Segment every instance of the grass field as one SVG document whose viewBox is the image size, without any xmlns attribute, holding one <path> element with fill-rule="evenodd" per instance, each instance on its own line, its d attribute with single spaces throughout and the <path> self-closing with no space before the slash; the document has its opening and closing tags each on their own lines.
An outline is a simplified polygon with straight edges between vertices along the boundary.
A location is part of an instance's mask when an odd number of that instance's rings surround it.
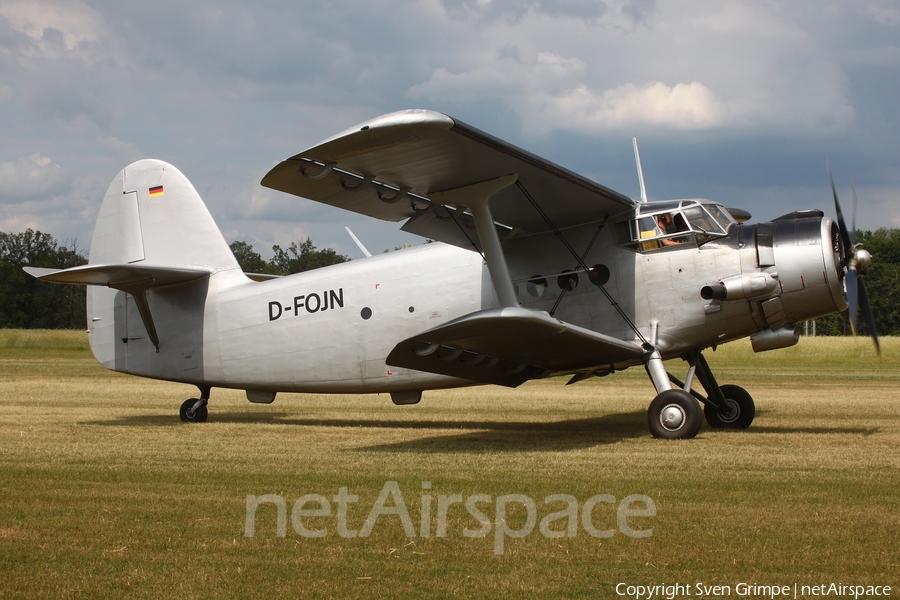
<svg viewBox="0 0 900 600">
<path fill-rule="evenodd" d="M 867 340 L 814 338 L 789 349 L 754 355 L 746 342 L 727 345 L 707 356 L 720 382 L 746 386 L 757 402 L 757 419 L 747 432 L 704 430 L 692 441 L 657 441 L 647 433 L 646 410 L 654 391 L 640 368 L 566 387 L 561 379 L 530 382 L 517 390 L 489 387 L 427 393 L 418 406 L 394 407 L 387 396 L 327 396 L 283 394 L 270 406 L 249 405 L 241 392 L 214 389 L 206 424 L 181 424 L 177 407 L 195 388 L 109 373 L 93 362 L 84 333 L 0 331 L 0 598 L 71 597 L 473 597 L 616 598 L 615 584 L 722 584 L 737 598 L 739 582 L 766 585 L 892 585 L 894 598 L 900 591 L 900 339 L 883 339 L 884 357 L 877 360 Z M 459 502 L 446 509 L 446 537 L 437 537 L 439 496 L 491 496 L 476 506 L 493 522 L 502 496 L 517 494 L 534 500 L 537 525 L 522 538 L 503 537 L 503 554 L 496 553 L 496 522 L 486 537 L 466 537 L 481 525 Z M 335 497 L 343 487 L 359 501 L 348 505 L 346 527 L 358 531 L 390 481 L 395 481 L 418 535 L 425 498 L 429 536 L 406 537 L 400 515 L 380 515 L 367 537 L 341 537 Z M 547 537 L 538 523 L 568 504 L 543 502 L 548 495 L 574 496 L 579 512 L 595 494 L 612 495 L 595 503 L 588 525 L 597 530 L 616 530 L 612 537 L 592 537 L 581 518 L 555 517 L 549 529 L 559 532 L 574 524 L 575 537 Z M 620 531 L 615 506 L 634 493 L 652 498 L 656 516 L 629 516 L 624 523 L 633 529 L 653 531 L 647 538 L 630 537 Z M 286 501 L 286 536 L 276 535 L 276 505 L 263 503 L 256 512 L 254 537 L 246 537 L 247 496 L 279 495 Z M 329 516 L 305 516 L 293 503 L 311 493 L 331 502 Z M 527 532 L 527 506 L 509 499 L 502 526 Z M 305 528 L 326 530 L 322 538 L 306 538 L 295 530 L 292 514 Z M 682 377 L 682 363 L 669 367 Z"/>
</svg>

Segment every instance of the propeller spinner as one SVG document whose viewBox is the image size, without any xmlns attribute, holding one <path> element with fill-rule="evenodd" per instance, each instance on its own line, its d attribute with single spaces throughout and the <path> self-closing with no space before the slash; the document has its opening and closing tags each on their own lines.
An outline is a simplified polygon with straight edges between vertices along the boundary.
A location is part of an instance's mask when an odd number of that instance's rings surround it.
<svg viewBox="0 0 900 600">
<path fill-rule="evenodd" d="M 853 200 L 852 229 L 848 231 L 845 222 L 829 165 L 828 171 L 834 199 L 836 218 L 840 232 L 841 244 L 841 262 L 844 272 L 844 279 L 848 305 L 848 314 L 853 334 L 858 335 L 858 313 L 861 311 L 867 327 L 880 356 L 880 346 L 874 320 L 865 285 L 861 277 L 871 263 L 872 256 L 856 239 L 855 217 L 857 200 L 855 186 L 853 192 Z"/>
</svg>

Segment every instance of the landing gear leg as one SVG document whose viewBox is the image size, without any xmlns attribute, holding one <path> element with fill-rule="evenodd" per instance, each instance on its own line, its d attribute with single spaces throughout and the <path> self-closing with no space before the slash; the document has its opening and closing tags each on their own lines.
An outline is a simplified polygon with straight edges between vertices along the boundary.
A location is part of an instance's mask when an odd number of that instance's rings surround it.
<svg viewBox="0 0 900 600">
<path fill-rule="evenodd" d="M 646 369 L 658 393 L 648 408 L 648 426 L 651 433 L 654 437 L 667 439 L 687 439 L 694 438 L 701 428 L 702 420 L 699 404 L 691 394 L 681 389 L 671 388 L 670 377 L 666 371 L 658 351 L 654 350 L 646 363 Z"/>
<path fill-rule="evenodd" d="M 734 385 L 725 385 L 719 386 L 707 362 L 701 353 L 697 352 L 693 355 L 685 358 L 696 372 L 697 377 L 709 397 L 704 402 L 704 413 L 707 423 L 714 428 L 748 429 L 755 417 L 755 404 L 749 393 L 741 387 Z"/>
<path fill-rule="evenodd" d="M 195 398 L 188 399 L 181 405 L 180 412 L 180 417 L 183 422 L 206 422 L 208 415 L 208 411 L 207 406 L 209 399 L 211 387 L 207 386 L 199 386 L 201 396 L 199 399 Z"/>
</svg>

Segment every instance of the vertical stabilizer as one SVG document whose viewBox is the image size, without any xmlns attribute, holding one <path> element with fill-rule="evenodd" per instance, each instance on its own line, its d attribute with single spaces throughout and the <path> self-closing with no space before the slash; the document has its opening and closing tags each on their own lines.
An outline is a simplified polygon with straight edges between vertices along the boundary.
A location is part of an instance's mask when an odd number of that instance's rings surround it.
<svg viewBox="0 0 900 600">
<path fill-rule="evenodd" d="M 165 266 L 186 266 L 206 268 L 214 272 L 239 267 L 237 262 L 206 207 L 194 187 L 178 169 L 162 161 L 148 159 L 136 162 L 123 169 L 112 182 L 105 196 L 99 213 L 90 251 L 90 264 L 124 264 L 141 263 Z"/>
</svg>

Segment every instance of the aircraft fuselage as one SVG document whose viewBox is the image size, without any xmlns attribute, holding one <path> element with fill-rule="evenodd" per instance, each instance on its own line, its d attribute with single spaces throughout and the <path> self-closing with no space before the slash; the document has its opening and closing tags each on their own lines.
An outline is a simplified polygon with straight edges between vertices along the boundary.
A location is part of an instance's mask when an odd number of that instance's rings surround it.
<svg viewBox="0 0 900 600">
<path fill-rule="evenodd" d="M 462 316 L 498 305 L 487 269 L 479 253 L 434 243 L 262 282 L 249 281 L 238 269 L 222 270 L 201 281 L 147 292 L 161 342 L 158 352 L 148 338 L 131 294 L 93 286 L 89 291 L 89 332 L 95 356 L 107 368 L 137 375 L 209 386 L 263 391 L 357 393 L 433 389 L 470 383 L 456 378 L 386 365 L 386 356 L 402 340 Z M 596 270 L 607 293 L 647 340 L 653 335 L 664 359 L 753 334 L 774 336 L 779 328 L 840 309 L 840 292 L 830 233 L 833 225 L 826 217 L 757 225 L 732 225 L 725 236 L 698 244 L 649 250 L 621 243 L 614 227 L 595 222 L 563 231 L 570 244 L 584 254 L 583 263 Z M 638 335 L 552 234 L 508 239 L 503 246 L 521 306 L 548 313 L 568 323 L 621 339 L 638 340 Z M 703 298 L 703 288 L 728 287 L 726 298 Z M 615 365 L 621 369 L 640 361 Z"/>
</svg>

